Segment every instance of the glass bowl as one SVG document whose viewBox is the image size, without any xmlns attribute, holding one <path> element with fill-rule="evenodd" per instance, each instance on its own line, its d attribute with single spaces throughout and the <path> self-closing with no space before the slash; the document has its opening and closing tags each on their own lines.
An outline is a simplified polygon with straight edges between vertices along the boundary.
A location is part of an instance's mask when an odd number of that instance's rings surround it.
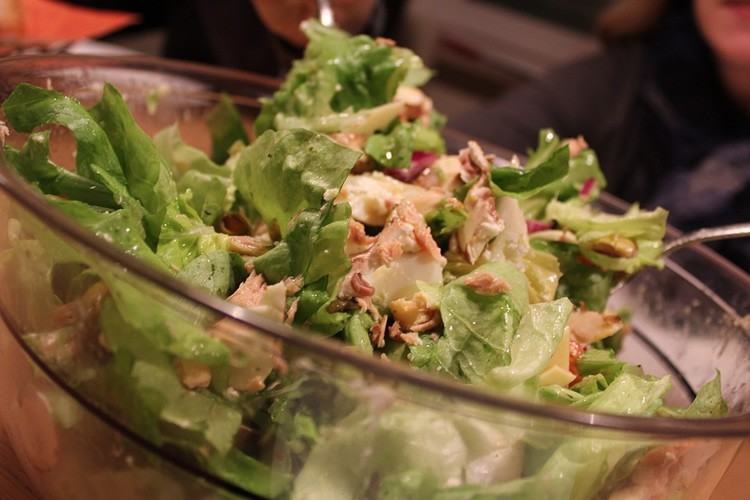
<svg viewBox="0 0 750 500">
<path fill-rule="evenodd" d="M 566 407 L 540 404 L 451 382 L 407 367 L 364 356 L 339 343 L 278 324 L 187 285 L 132 258 L 55 211 L 0 160 L 0 274 L 0 312 L 7 328 L 0 336 L 0 420 L 23 467 L 41 499 L 235 498 L 373 498 L 374 482 L 380 483 L 380 498 L 710 498 L 750 432 L 750 337 L 745 316 L 750 310 L 750 277 L 704 247 L 678 252 L 663 271 L 647 270 L 615 295 L 611 307 L 633 310 L 633 333 L 626 338 L 622 357 L 640 362 L 649 373 L 673 375 L 669 402 L 684 403 L 719 369 L 731 416 L 718 419 L 666 419 L 590 413 Z M 277 371 L 296 380 L 294 396 L 271 389 L 239 404 L 243 423 L 233 442 L 256 458 L 217 466 L 215 450 L 195 445 L 189 428 L 183 442 L 163 439 L 164 429 L 145 426 L 138 412 L 153 410 L 150 401 L 134 401 L 127 387 L 113 383 L 117 362 L 101 352 L 95 326 L 83 316 L 61 322 L 64 291 L 77 285 L 83 265 L 117 279 L 118 289 L 143 305 L 143 317 L 127 319 L 132 326 L 161 320 L 169 332 L 220 330 L 226 340 L 275 359 Z M 60 56 L 0 59 L 0 101 L 21 81 L 57 89 L 90 105 L 97 100 L 105 80 L 120 88 L 140 125 L 150 134 L 178 121 L 185 141 L 206 151 L 210 146 L 203 119 L 222 92 L 230 93 L 249 126 L 259 109 L 258 98 L 273 91 L 276 81 L 236 71 L 144 57 Z M 67 131 L 52 128 L 51 155 L 59 164 L 72 165 L 74 148 Z M 273 401 L 283 396 L 306 409 L 307 422 L 279 423 Z M 539 468 L 540 460 L 553 456 L 564 465 L 552 473 Z M 601 202 L 612 211 L 621 208 L 621 202 L 606 196 Z M 259 433 L 257 422 L 274 422 L 274 433 Z M 451 487 L 452 496 L 435 496 L 432 486 Z M 471 496 L 475 483 L 489 483 L 483 495 Z M 463 139 L 458 133 L 447 133 L 454 151 Z M 6 141 L 18 147 L 26 138 L 12 133 Z M 153 373 L 142 372 L 142 383 L 159 383 Z M 169 415 L 162 414 L 162 426 L 170 426 Z M 211 414 L 200 425 L 211 426 Z"/>
</svg>

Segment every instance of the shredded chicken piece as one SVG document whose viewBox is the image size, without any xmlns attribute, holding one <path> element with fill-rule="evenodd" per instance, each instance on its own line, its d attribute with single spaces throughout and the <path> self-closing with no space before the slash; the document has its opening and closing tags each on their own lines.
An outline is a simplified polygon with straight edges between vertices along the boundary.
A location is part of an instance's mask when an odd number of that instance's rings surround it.
<svg viewBox="0 0 750 500">
<path fill-rule="evenodd" d="M 397 91 L 394 97 L 394 101 L 404 103 L 404 108 L 400 116 L 403 121 L 410 121 L 421 120 L 425 125 L 429 124 L 430 116 L 434 108 L 433 101 L 423 92 L 417 87 L 403 85 L 398 87 Z"/>
<path fill-rule="evenodd" d="M 482 272 L 471 275 L 464 279 L 464 284 L 472 289 L 477 293 L 481 295 L 495 295 L 506 292 L 510 289 L 510 285 L 502 278 L 487 272 Z"/>
<path fill-rule="evenodd" d="M 413 331 L 403 332 L 400 327 L 400 324 L 396 320 L 389 329 L 389 337 L 395 340 L 401 341 L 409 345 L 422 345 L 422 342 L 417 333 Z"/>
<path fill-rule="evenodd" d="M 349 132 L 336 132 L 328 135 L 334 141 L 344 146 L 358 151 L 362 151 L 367 138 L 366 135 Z"/>
<path fill-rule="evenodd" d="M 491 166 L 494 161 L 494 155 L 486 155 L 482 149 L 476 141 L 469 141 L 467 147 L 459 151 L 459 160 L 461 167 L 460 176 L 462 181 L 468 182 L 484 174 L 488 174 Z"/>
<path fill-rule="evenodd" d="M 6 141 L 6 138 L 10 135 L 10 131 L 6 124 L 1 119 L 0 122 L 0 146 L 4 146 Z"/>
<path fill-rule="evenodd" d="M 396 42 L 392 39 L 385 37 L 376 37 L 375 39 L 375 43 L 379 45 L 390 47 L 394 47 L 396 46 Z"/>
<path fill-rule="evenodd" d="M 568 145 L 570 157 L 575 157 L 579 155 L 582 151 L 589 148 L 588 144 L 582 135 L 579 135 L 575 138 L 569 138 L 564 140 L 563 143 Z"/>
<path fill-rule="evenodd" d="M 284 366 L 285 363 L 281 356 L 281 344 L 253 330 L 230 319 L 222 319 L 210 329 L 210 334 L 221 341 L 230 348 L 230 367 L 229 386 L 241 392 L 256 392 L 266 387 L 264 382 L 275 366 Z M 233 304 L 247 308 L 257 313 L 283 321 L 294 316 L 291 310 L 285 313 L 285 300 L 288 285 L 282 282 L 269 286 L 265 282 L 263 276 L 252 271 L 249 276 L 228 299 Z"/>
<path fill-rule="evenodd" d="M 291 304 L 286 314 L 285 323 L 291 325 L 293 322 L 298 308 L 299 300 L 300 299 L 295 299 Z"/>
<path fill-rule="evenodd" d="M 375 322 L 371 328 L 370 332 L 371 336 L 371 340 L 376 347 L 380 348 L 384 347 L 385 343 L 385 336 L 386 326 L 388 318 L 387 315 L 383 315 L 376 319 Z"/>
<path fill-rule="evenodd" d="M 500 234 L 504 230 L 504 225 L 497 212 L 495 198 L 489 187 L 489 183 L 486 176 L 482 175 L 476 183 L 468 192 L 464 202 L 468 215 L 467 219 L 463 226 L 453 234 L 454 246 L 466 257 L 470 264 L 476 263 L 491 240 Z"/>
<path fill-rule="evenodd" d="M 369 297 L 373 295 L 375 291 L 373 287 L 364 279 L 361 273 L 354 273 L 350 281 L 350 282 L 354 296 L 359 297 Z"/>
<path fill-rule="evenodd" d="M 583 344 L 590 344 L 608 337 L 620 331 L 624 326 L 622 319 L 616 314 L 609 312 L 600 313 L 595 311 L 578 310 L 571 313 L 568 322 L 572 336 L 575 340 Z"/>
<path fill-rule="evenodd" d="M 229 250 L 243 255 L 257 257 L 267 252 L 272 246 L 272 241 L 268 235 L 263 235 L 259 236 L 229 236 Z"/>
<path fill-rule="evenodd" d="M 366 234 L 365 231 L 364 225 L 352 218 L 349 219 L 348 234 L 346 245 L 346 251 L 347 255 L 352 256 L 365 252 L 373 245 L 375 238 Z"/>
<path fill-rule="evenodd" d="M 107 295 L 109 291 L 105 283 L 100 281 L 90 286 L 79 298 L 57 308 L 53 313 L 53 322 L 60 327 L 68 326 L 84 322 L 97 316 L 103 298 Z"/>
<path fill-rule="evenodd" d="M 261 299 L 266 288 L 264 276 L 253 271 L 248 277 L 227 300 L 233 304 L 248 307 L 254 306 L 260 304 Z"/>
<path fill-rule="evenodd" d="M 176 360 L 175 365 L 177 373 L 182 383 L 186 388 L 190 389 L 205 388 L 209 386 L 211 381 L 211 374 L 210 367 L 203 363 L 193 360 Z"/>
<path fill-rule="evenodd" d="M 283 279 L 283 281 L 286 291 L 287 297 L 295 294 L 301 290 L 304 283 L 304 280 L 302 276 L 298 276 L 294 277 L 287 277 Z"/>
</svg>

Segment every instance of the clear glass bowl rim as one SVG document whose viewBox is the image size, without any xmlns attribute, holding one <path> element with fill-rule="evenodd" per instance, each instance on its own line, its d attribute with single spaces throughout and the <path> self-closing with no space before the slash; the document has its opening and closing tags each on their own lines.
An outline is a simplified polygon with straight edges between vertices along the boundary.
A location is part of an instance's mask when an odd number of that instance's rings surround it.
<svg viewBox="0 0 750 500">
<path fill-rule="evenodd" d="M 646 435 L 655 439 L 714 438 L 750 437 L 750 414 L 711 419 L 678 419 L 593 413 L 568 407 L 536 403 L 482 390 L 394 363 L 388 363 L 357 353 L 339 342 L 276 323 L 185 283 L 125 253 L 114 245 L 94 235 L 49 205 L 22 180 L 5 165 L 0 164 L 0 187 L 11 199 L 46 223 L 52 230 L 100 255 L 111 263 L 122 267 L 163 290 L 222 316 L 227 317 L 299 349 L 353 366 L 364 372 L 395 382 L 402 382 L 490 408 L 564 423 L 617 431 L 635 436 Z M 45 62 L 71 69 L 81 67 L 113 67 L 211 77 L 273 88 L 279 84 L 278 80 L 238 70 L 147 56 L 44 55 L 11 57 L 0 60 L 0 80 L 5 69 Z M 714 265 L 723 268 L 750 287 L 750 277 L 707 248 L 699 250 Z M 87 408 L 132 437 L 130 431 L 106 416 L 56 375 L 53 380 Z M 610 204 L 618 204 L 617 198 L 606 196 Z M 55 375 L 42 364 L 41 369 L 48 375 Z M 30 353 L 21 339 L 17 338 L 23 349 Z M 31 356 L 37 364 L 41 364 L 39 357 Z"/>
</svg>

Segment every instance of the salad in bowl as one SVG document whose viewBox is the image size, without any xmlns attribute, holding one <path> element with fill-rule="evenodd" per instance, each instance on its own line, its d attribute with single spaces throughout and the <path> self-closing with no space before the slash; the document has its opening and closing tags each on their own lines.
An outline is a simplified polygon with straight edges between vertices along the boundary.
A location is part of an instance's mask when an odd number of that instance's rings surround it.
<svg viewBox="0 0 750 500">
<path fill-rule="evenodd" d="M 54 89 L 20 83 L 1 105 L 7 128 L 28 135 L 22 147 L 4 146 L 4 161 L 56 210 L 143 263 L 267 321 L 294 326 L 303 336 L 328 337 L 352 355 L 377 358 L 377 363 L 402 365 L 422 373 L 420 380 L 464 385 L 536 406 L 571 407 L 590 415 L 607 414 L 678 419 L 723 417 L 727 412 L 718 371 L 687 406 L 669 405 L 670 376 L 654 376 L 617 355 L 629 331 L 628 312 L 607 309 L 611 288 L 645 266 L 660 266 L 667 212 L 633 207 L 619 215 L 600 212 L 594 204 L 606 183 L 595 154 L 581 137 L 565 139 L 546 129 L 526 158 L 493 156 L 472 140 L 455 154 L 447 152 L 441 129 L 446 121 L 420 89 L 432 75 L 418 56 L 388 40 L 354 36 L 308 21 L 304 26 L 310 44 L 277 92 L 265 100 L 250 132 L 230 98 L 224 96 L 206 118 L 212 145 L 210 155 L 186 142 L 176 124 L 150 136 L 139 127 L 120 91 L 104 83 L 99 102 L 90 108 Z M 91 256 L 29 232 L 30 221 L 12 220 L 7 224 L 11 249 L 3 262 L 6 272 L 39 269 L 24 291 L 53 308 L 55 314 L 40 319 L 23 339 L 41 360 L 139 435 L 248 493 L 263 498 L 319 499 L 662 498 L 690 483 L 701 467 L 651 469 L 660 460 L 701 464 L 702 448 L 637 440 L 610 441 L 587 435 L 541 439 L 538 430 L 497 423 L 485 408 L 474 419 L 447 410 L 439 397 L 419 404 L 369 384 L 366 374 L 339 369 L 325 371 L 275 337 L 201 311 L 179 314 L 142 293 L 132 282 Z M 75 172 L 61 167 L 50 157 L 50 126 L 66 128 L 76 141 Z"/>
</svg>

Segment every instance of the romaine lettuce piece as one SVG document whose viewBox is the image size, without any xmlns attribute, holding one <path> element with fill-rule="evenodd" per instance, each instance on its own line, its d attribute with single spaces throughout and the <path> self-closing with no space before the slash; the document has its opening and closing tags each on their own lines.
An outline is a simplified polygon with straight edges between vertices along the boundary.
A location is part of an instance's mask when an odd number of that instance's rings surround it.
<svg viewBox="0 0 750 500">
<path fill-rule="evenodd" d="M 523 199 L 533 196 L 557 181 L 564 178 L 569 173 L 569 155 L 567 145 L 557 149 L 545 160 L 531 168 L 527 165 L 525 169 L 516 168 L 510 165 L 501 167 L 493 166 L 491 170 L 491 178 L 494 190 L 501 194 Z"/>
<path fill-rule="evenodd" d="M 5 156 L 11 166 L 30 183 L 38 187 L 43 193 L 60 196 L 105 208 L 119 208 L 110 191 L 97 182 L 69 171 L 55 164 L 49 160 L 49 131 L 32 133 L 20 152 L 10 146 L 5 146 Z"/>
<path fill-rule="evenodd" d="M 445 332 L 438 341 L 421 346 L 411 347 L 409 359 L 417 367 L 433 371 L 442 371 L 458 379 L 476 383 L 484 381 L 493 368 L 506 365 L 510 362 L 512 340 L 522 317 L 528 309 L 528 294 L 526 281 L 522 273 L 507 261 L 484 264 L 471 273 L 446 285 L 441 293 L 440 310 Z M 465 284 L 466 280 L 485 273 L 505 281 L 509 286 L 508 293 L 480 294 Z"/>
<path fill-rule="evenodd" d="M 225 162 L 229 157 L 230 148 L 238 141 L 246 146 L 250 142 L 243 124 L 241 116 L 231 99 L 227 94 L 222 93 L 218 102 L 215 106 L 208 114 L 206 118 L 206 122 L 211 136 L 212 144 L 212 151 L 211 156 L 212 160 L 220 164 Z"/>
<path fill-rule="evenodd" d="M 598 212 L 588 207 L 559 202 L 554 200 L 547 205 L 546 218 L 555 220 L 564 228 L 575 232 L 582 255 L 601 269 L 634 273 L 643 266 L 650 265 L 659 267 L 663 266 L 661 255 L 666 226 L 667 212 L 661 208 L 650 211 L 643 211 L 635 204 L 622 216 Z"/>
<path fill-rule="evenodd" d="M 117 155 L 125 177 L 123 184 L 131 195 L 141 202 L 146 212 L 145 223 L 148 239 L 154 242 L 158 239 L 163 219 L 168 205 L 175 203 L 177 192 L 174 181 L 167 166 L 159 154 L 150 137 L 139 127 L 119 92 L 111 84 L 104 84 L 102 99 L 89 111 L 107 135 L 108 140 Z"/>
<path fill-rule="evenodd" d="M 26 83 L 20 83 L 2 105 L 5 116 L 12 127 L 20 132 L 31 133 L 36 127 L 47 124 L 57 124 L 67 127 L 72 132 L 77 144 L 76 160 L 77 174 L 95 181 L 100 181 L 90 167 L 95 164 L 108 173 L 120 183 L 125 184 L 126 178 L 117 156 L 105 132 L 79 102 L 56 91 L 43 89 Z"/>
<path fill-rule="evenodd" d="M 416 122 L 414 123 L 398 123 L 390 130 L 386 132 L 373 134 L 368 138 L 364 149 L 367 154 L 383 167 L 396 168 L 411 168 L 412 154 L 416 151 L 426 151 L 441 154 L 445 153 L 445 144 L 438 130 Z"/>
<path fill-rule="evenodd" d="M 347 176 L 359 157 L 359 153 L 344 147 L 317 133 L 308 130 L 297 129 L 275 132 L 267 131 L 240 155 L 234 176 L 234 181 L 243 199 L 249 200 L 268 224 L 277 225 L 283 237 L 291 230 L 290 222 L 297 214 L 307 209 L 319 210 L 326 201 L 334 200 Z"/>
<path fill-rule="evenodd" d="M 564 298 L 557 301 L 530 305 L 526 313 L 523 317 L 510 345 L 510 363 L 504 366 L 499 366 L 491 369 L 487 375 L 486 380 L 490 385 L 503 388 L 508 388 L 523 383 L 540 374 L 549 363 L 551 358 L 563 337 L 563 331 L 573 307 L 568 299 Z"/>
<path fill-rule="evenodd" d="M 406 82 L 414 85 L 423 83 L 430 77 L 420 59 L 407 49 L 395 48 L 363 35 L 351 36 L 340 30 L 324 27 L 316 21 L 306 21 L 302 27 L 309 40 L 304 58 L 295 62 L 281 89 L 274 94 L 273 98 L 264 102 L 262 111 L 255 123 L 256 134 L 260 135 L 267 130 L 278 128 L 277 121 L 289 116 L 309 119 L 341 112 L 373 108 L 391 101 L 399 84 Z"/>
</svg>

